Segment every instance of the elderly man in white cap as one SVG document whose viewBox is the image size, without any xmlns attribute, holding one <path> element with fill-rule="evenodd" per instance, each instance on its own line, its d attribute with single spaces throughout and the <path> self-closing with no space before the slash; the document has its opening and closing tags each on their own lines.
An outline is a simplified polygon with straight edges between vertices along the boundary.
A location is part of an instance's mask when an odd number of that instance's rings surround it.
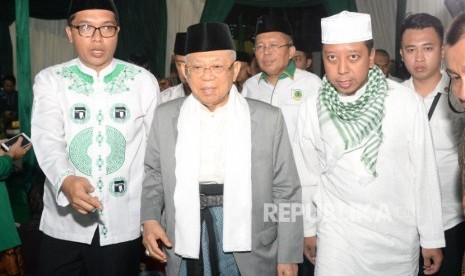
<svg viewBox="0 0 465 276">
<path fill-rule="evenodd" d="M 141 211 L 141 220 L 143 224 L 143 242 L 147 250 L 146 254 L 167 264 L 167 274 L 171 276 L 200 275 L 297 275 L 297 263 L 302 262 L 303 229 L 300 205 L 301 197 L 301 188 L 283 117 L 279 109 L 258 101 L 246 99 L 239 93 L 233 84 L 240 70 L 240 64 L 236 59 L 233 40 L 227 25 L 222 23 L 201 23 L 189 27 L 187 31 L 185 76 L 193 92 L 190 96 L 174 100 L 161 105 L 155 114 L 145 159 L 146 176 L 143 185 Z"/>
<path fill-rule="evenodd" d="M 375 66 L 370 15 L 345 11 L 334 16 L 322 19 L 322 52 L 326 73 L 319 94 L 310 96 L 300 111 L 294 151 L 303 189 L 305 246 L 304 253 L 316 266 L 316 275 L 416 275 L 418 271 L 419 248 L 421 243 L 425 263 L 424 272 L 428 275 L 434 274 L 439 269 L 442 259 L 441 247 L 445 246 L 442 222 L 440 190 L 433 148 L 424 105 L 413 91 L 395 82 L 386 79 L 381 70 Z"/>
</svg>

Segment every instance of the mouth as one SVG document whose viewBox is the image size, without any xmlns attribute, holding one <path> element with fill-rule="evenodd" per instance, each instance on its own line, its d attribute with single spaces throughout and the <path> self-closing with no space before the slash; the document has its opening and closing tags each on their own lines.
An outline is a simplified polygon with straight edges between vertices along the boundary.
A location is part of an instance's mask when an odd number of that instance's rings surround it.
<svg viewBox="0 0 465 276">
<path fill-rule="evenodd" d="M 98 57 L 102 57 L 104 55 L 105 51 L 102 49 L 91 49 L 90 52 L 92 56 L 98 58 Z"/>
<path fill-rule="evenodd" d="M 426 70 L 426 67 L 422 66 L 416 66 L 418 67 L 414 67 L 414 70 L 417 72 L 422 72 Z"/>
<path fill-rule="evenodd" d="M 352 83 L 350 80 L 345 80 L 347 81 L 337 81 L 338 84 L 341 88 L 346 89 L 350 87 Z"/>
</svg>

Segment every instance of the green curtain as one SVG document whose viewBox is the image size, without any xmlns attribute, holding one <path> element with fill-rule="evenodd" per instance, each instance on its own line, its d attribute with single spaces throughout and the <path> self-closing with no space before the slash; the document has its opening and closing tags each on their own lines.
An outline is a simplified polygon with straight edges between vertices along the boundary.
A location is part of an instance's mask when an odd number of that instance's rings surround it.
<svg viewBox="0 0 465 276">
<path fill-rule="evenodd" d="M 18 105 L 20 125 L 21 132 L 23 132 L 30 136 L 31 125 L 30 123 L 32 104 L 32 89 L 31 76 L 30 53 L 29 20 L 29 0 L 16 0 L 16 11 L 17 53 L 17 69 Z M 33 173 L 35 172 L 36 162 L 35 156 L 33 150 L 30 150 L 22 159 L 22 172 L 20 178 L 20 183 L 23 189 L 24 195 L 30 190 L 33 180 Z"/>
<path fill-rule="evenodd" d="M 289 0 L 285 1 L 279 0 L 206 0 L 200 22 L 223 22 L 227 17 L 230 11 L 235 4 L 258 7 L 296 7 L 317 5 L 323 3 L 328 14 L 328 15 L 332 15 L 344 10 L 357 11 L 355 0 Z"/>
<path fill-rule="evenodd" d="M 152 73 L 158 76 L 164 76 L 165 64 L 165 57 L 167 30 L 167 9 L 165 1 L 142 0 L 132 1 L 125 1 L 121 0 L 115 2 L 119 13 L 121 29 L 119 36 L 118 45 L 115 56 L 126 61 L 131 54 L 144 54 L 149 60 Z"/>
</svg>

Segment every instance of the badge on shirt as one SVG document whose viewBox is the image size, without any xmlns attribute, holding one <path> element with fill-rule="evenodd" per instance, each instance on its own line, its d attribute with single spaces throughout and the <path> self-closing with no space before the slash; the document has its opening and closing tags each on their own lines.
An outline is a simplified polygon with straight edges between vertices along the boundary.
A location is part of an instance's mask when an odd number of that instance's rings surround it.
<svg viewBox="0 0 465 276">
<path fill-rule="evenodd" d="M 299 89 L 291 89 L 292 94 L 292 98 L 297 101 L 300 101 L 302 99 L 303 95 L 301 90 Z"/>
<path fill-rule="evenodd" d="M 111 109 L 110 110 L 110 118 L 112 118 L 114 122 L 119 123 L 124 123 L 128 120 L 130 116 L 130 112 L 128 107 L 124 104 L 123 103 L 119 103 L 114 105 L 113 105 Z"/>
<path fill-rule="evenodd" d="M 69 111 L 69 116 L 71 120 L 75 123 L 80 124 L 84 124 L 88 122 L 90 117 L 90 109 L 84 104 L 80 103 L 72 106 L 71 107 Z"/>
<path fill-rule="evenodd" d="M 119 177 L 112 180 L 110 184 L 110 192 L 113 196 L 118 197 L 122 197 L 127 191 L 127 181 L 123 177 Z"/>
</svg>

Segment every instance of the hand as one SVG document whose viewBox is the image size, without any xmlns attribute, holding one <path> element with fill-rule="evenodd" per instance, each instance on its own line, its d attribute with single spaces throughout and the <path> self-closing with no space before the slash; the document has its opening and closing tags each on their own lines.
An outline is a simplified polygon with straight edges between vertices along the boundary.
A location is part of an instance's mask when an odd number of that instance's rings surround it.
<svg viewBox="0 0 465 276">
<path fill-rule="evenodd" d="M 439 248 L 430 249 L 422 248 L 422 253 L 424 261 L 424 267 L 423 267 L 425 276 L 426 275 L 432 275 L 438 272 L 441 266 L 443 258 L 442 250 Z"/>
<path fill-rule="evenodd" d="M 65 194 L 73 208 L 82 214 L 94 213 L 96 209 L 102 210 L 102 206 L 98 198 L 98 197 L 90 195 L 94 190 L 94 188 L 86 178 L 72 175 L 65 177 L 61 187 L 61 191 Z"/>
<path fill-rule="evenodd" d="M 298 267 L 297 264 L 281 264 L 281 263 L 277 265 L 278 276 L 296 276 L 298 271 Z"/>
<path fill-rule="evenodd" d="M 314 266 L 316 262 L 317 247 L 316 249 L 317 239 L 316 235 L 314 236 L 308 237 L 304 237 L 304 255 Z"/>
<path fill-rule="evenodd" d="M 165 232 L 161 226 L 157 221 L 153 220 L 143 222 L 143 244 L 148 252 L 149 252 L 149 256 L 163 263 L 167 263 L 167 257 L 162 248 L 159 246 L 158 241 L 166 247 L 171 248 L 172 244 L 169 240 Z"/>
<path fill-rule="evenodd" d="M 7 152 L 3 152 L 5 153 L 3 154 L 8 156 L 13 160 L 15 160 L 21 158 L 30 150 L 31 146 L 32 145 L 28 145 L 27 147 L 22 148 L 21 145 L 23 138 L 21 137 L 19 137 L 17 141 L 11 146 Z M 0 141 L 0 144 L 3 143 L 9 139 L 5 139 Z"/>
</svg>

